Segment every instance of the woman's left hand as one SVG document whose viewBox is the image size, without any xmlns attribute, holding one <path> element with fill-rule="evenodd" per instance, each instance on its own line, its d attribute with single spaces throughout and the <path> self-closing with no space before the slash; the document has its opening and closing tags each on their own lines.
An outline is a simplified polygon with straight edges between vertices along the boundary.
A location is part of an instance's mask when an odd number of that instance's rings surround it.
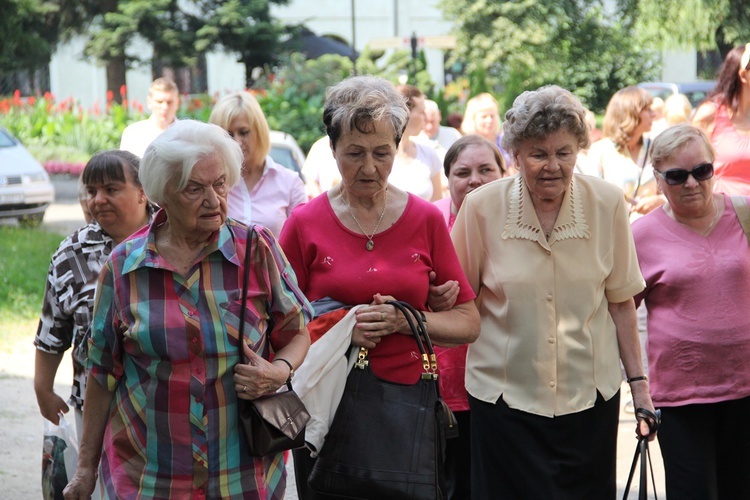
<svg viewBox="0 0 750 500">
<path fill-rule="evenodd" d="M 396 308 L 391 305 L 384 303 L 388 300 L 396 300 L 394 297 L 377 294 L 373 296 L 373 302 L 369 305 L 358 309 L 355 314 L 357 322 L 355 326 L 355 333 L 359 332 L 367 339 L 375 340 L 388 335 L 399 332 L 410 331 L 409 326 L 404 317 Z"/>
<path fill-rule="evenodd" d="M 286 364 L 269 362 L 250 349 L 248 345 L 243 342 L 243 348 L 244 354 L 248 361 L 247 363 L 238 363 L 235 367 L 234 380 L 238 398 L 248 400 L 252 400 L 264 395 L 277 391 L 286 381 L 289 375 L 289 371 Z"/>
<path fill-rule="evenodd" d="M 631 382 L 631 391 L 633 399 L 634 409 L 643 408 L 655 414 L 655 409 L 650 396 L 648 381 L 644 381 Z M 656 430 L 653 432 L 650 431 L 649 424 L 645 419 L 637 419 L 636 433 L 640 436 L 647 437 L 649 441 L 653 441 L 656 436 Z M 655 422 L 651 422 L 652 426 Z"/>
</svg>

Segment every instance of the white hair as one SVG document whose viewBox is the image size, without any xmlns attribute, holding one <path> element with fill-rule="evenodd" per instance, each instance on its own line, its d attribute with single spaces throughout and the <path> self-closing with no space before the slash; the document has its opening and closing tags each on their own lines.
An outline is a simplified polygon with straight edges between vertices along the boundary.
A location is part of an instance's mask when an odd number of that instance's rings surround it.
<svg viewBox="0 0 750 500">
<path fill-rule="evenodd" d="M 176 191 L 180 191 L 186 187 L 195 165 L 204 158 L 211 155 L 219 155 L 225 170 L 227 183 L 231 188 L 239 181 L 243 155 L 240 146 L 220 126 L 192 120 L 179 120 L 156 138 L 148 147 L 141 161 L 139 176 L 144 190 L 149 199 L 157 204 L 163 204 L 166 200 L 166 186 L 171 181 L 177 181 Z"/>
</svg>

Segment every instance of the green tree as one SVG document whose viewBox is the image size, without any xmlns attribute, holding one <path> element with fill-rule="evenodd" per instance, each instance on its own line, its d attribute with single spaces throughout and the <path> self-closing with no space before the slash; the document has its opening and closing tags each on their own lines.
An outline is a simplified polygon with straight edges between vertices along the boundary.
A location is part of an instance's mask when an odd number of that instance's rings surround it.
<svg viewBox="0 0 750 500">
<path fill-rule="evenodd" d="M 487 86 L 498 96 L 502 107 L 507 108 L 519 93 L 546 84 L 558 84 L 576 93 L 589 108 L 598 111 L 602 110 L 612 94 L 620 88 L 654 76 L 658 59 L 654 52 L 646 50 L 620 15 L 604 14 L 602 1 L 554 0 L 523 0 L 510 2 L 499 0 L 442 0 L 440 5 L 446 18 L 455 20 L 457 44 L 453 59 L 465 63 L 466 73 L 472 76 L 472 88 L 482 88 L 481 82 L 475 81 L 484 74 Z"/>
<path fill-rule="evenodd" d="M 55 8 L 41 0 L 0 0 L 0 56 L 0 73 L 7 74 L 19 71 L 33 71 L 49 63 L 58 37 L 55 19 Z"/>
<path fill-rule="evenodd" d="M 743 44 L 750 40 L 750 3 L 746 0 L 617 0 L 622 12 L 630 18 L 640 36 L 653 40 L 657 47 L 664 49 L 690 49 L 707 50 L 718 49 L 723 58 L 736 45 Z"/>
<path fill-rule="evenodd" d="M 86 37 L 85 54 L 107 67 L 107 88 L 119 99 L 119 88 L 125 84 L 125 70 L 132 64 L 152 62 L 139 54 L 129 55 L 128 50 L 138 35 L 154 46 L 154 59 L 171 66 L 193 65 L 200 54 L 216 46 L 240 53 L 240 62 L 245 62 L 249 76 L 252 69 L 272 63 L 277 52 L 277 41 L 284 28 L 270 17 L 270 3 L 287 4 L 288 0 L 87 0 L 52 0 L 57 7 L 60 26 L 68 37 L 76 33 Z"/>
<path fill-rule="evenodd" d="M 202 2 L 201 6 L 204 11 L 204 24 L 197 32 L 197 50 L 204 51 L 215 46 L 221 46 L 227 50 L 237 52 L 239 56 L 239 62 L 245 63 L 247 88 L 254 84 L 253 72 L 254 68 L 263 68 L 275 62 L 279 51 L 279 38 L 285 31 L 285 27 L 270 16 L 270 4 L 287 5 L 289 0 L 210 0 Z"/>
</svg>

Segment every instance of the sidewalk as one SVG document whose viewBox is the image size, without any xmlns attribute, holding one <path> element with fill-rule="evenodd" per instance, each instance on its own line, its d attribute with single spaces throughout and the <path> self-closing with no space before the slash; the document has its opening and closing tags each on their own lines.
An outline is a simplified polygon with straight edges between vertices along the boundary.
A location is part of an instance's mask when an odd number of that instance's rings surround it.
<svg viewBox="0 0 750 500">
<path fill-rule="evenodd" d="M 44 424 L 38 410 L 33 390 L 33 371 L 34 349 L 32 344 L 33 332 L 29 331 L 28 341 L 20 342 L 8 351 L 0 352 L 0 402 L 0 478 L 3 484 L 3 498 L 36 500 L 41 497 L 40 473 L 41 469 L 41 449 Z M 637 440 L 634 436 L 635 420 L 634 415 L 621 410 L 618 440 L 618 465 L 617 469 L 618 499 L 622 496 Z M 61 363 L 55 386 L 57 393 L 66 397 L 69 392 L 73 371 L 67 355 Z M 663 467 L 658 445 L 654 443 L 651 448 L 659 498 L 665 498 Z M 286 498 L 292 500 L 297 498 L 292 484 Z M 624 404 L 629 397 L 623 385 L 622 399 Z M 637 498 L 637 487 L 631 489 L 630 498 Z"/>
</svg>

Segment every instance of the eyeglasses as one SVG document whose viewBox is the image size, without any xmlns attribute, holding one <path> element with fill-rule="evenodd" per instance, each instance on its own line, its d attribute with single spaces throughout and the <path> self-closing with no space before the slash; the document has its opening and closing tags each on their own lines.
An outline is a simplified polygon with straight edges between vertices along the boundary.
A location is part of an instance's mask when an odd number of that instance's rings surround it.
<svg viewBox="0 0 750 500">
<path fill-rule="evenodd" d="M 704 181 L 710 179 L 714 174 L 714 168 L 712 163 L 705 162 L 695 166 L 692 170 L 678 169 L 672 169 L 662 172 L 655 169 L 653 171 L 663 177 L 668 185 L 677 185 L 684 184 L 691 174 L 696 181 Z"/>
</svg>

